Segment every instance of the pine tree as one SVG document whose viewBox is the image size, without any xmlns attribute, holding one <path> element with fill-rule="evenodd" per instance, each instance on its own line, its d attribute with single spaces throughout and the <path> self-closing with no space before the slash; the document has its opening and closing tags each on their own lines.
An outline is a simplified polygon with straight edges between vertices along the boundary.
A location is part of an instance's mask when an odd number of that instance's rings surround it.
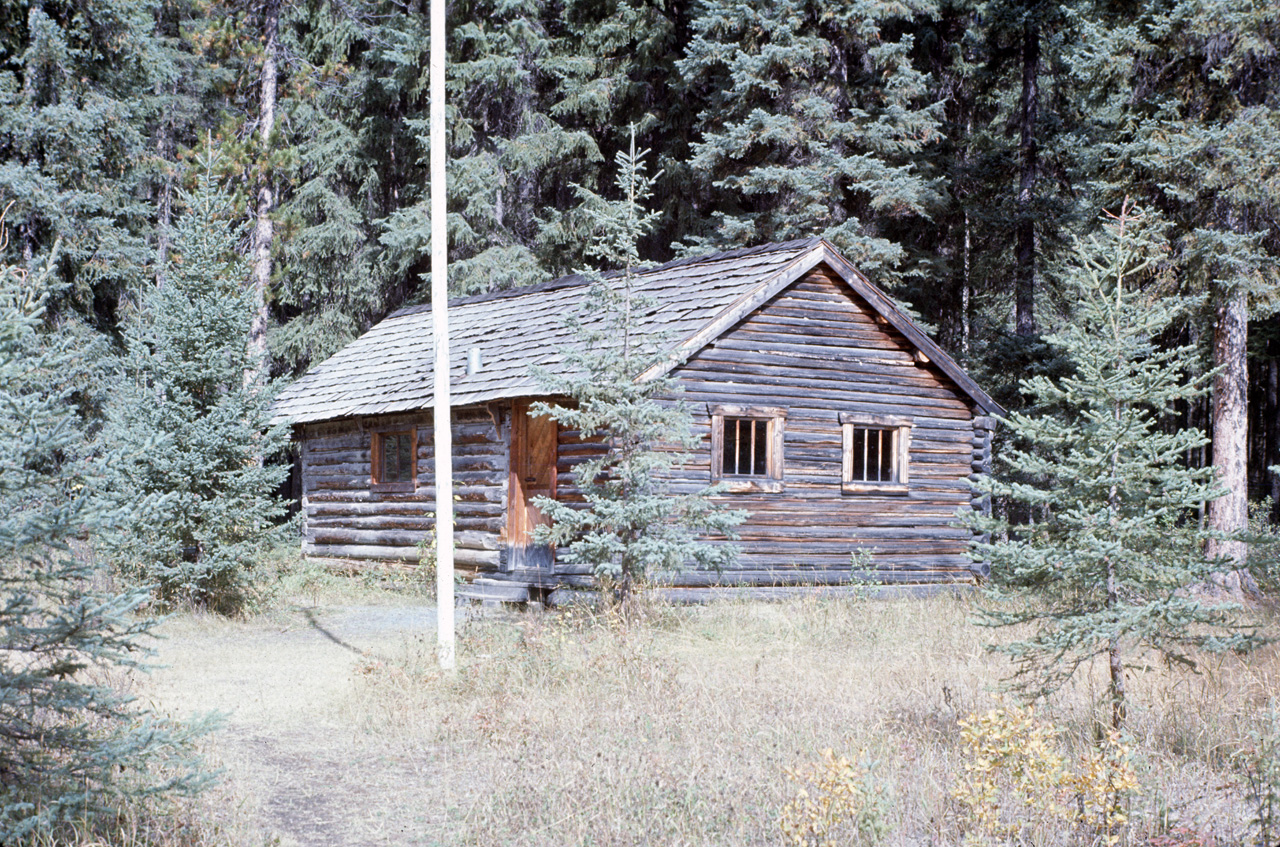
<svg viewBox="0 0 1280 847">
<path fill-rule="evenodd" d="M 1280 8 L 1273 4 L 1227 4 L 1197 0 L 1149 0 L 1135 5 L 1101 4 L 1076 12 L 1078 35 L 1070 59 L 1070 73 L 1081 81 L 1080 114 L 1070 116 L 1080 138 L 1074 147 L 1081 183 L 1089 181 L 1097 204 L 1114 203 L 1130 193 L 1168 220 L 1181 282 L 1192 292 L 1208 295 L 1196 322 L 1210 345 L 1216 375 L 1212 393 L 1213 461 L 1227 495 L 1209 505 L 1208 520 L 1222 535 L 1215 548 L 1244 564 L 1245 543 L 1229 538 L 1247 528 L 1247 469 L 1248 321 L 1273 314 L 1280 305 L 1280 78 Z M 1224 580 L 1236 591 L 1249 583 L 1243 568 Z"/>
<path fill-rule="evenodd" d="M 20 5 L 26 11 L 15 31 L 5 33 L 13 51 L 5 51 L 5 66 L 0 72 L 0 194 L 17 202 L 7 218 L 15 226 L 6 259 L 30 267 L 43 266 L 55 241 L 60 245 L 57 274 L 63 283 L 47 304 L 52 313 L 76 311 L 109 331 L 113 326 L 117 301 L 151 264 L 154 207 L 148 196 L 154 167 L 151 135 L 162 100 L 155 95 L 168 75 L 176 73 L 173 54 L 156 35 L 155 0 L 97 0 L 89 3 L 46 2 Z"/>
<path fill-rule="evenodd" d="M 297 372 L 329 356 L 403 301 L 405 288 L 392 271 L 393 259 L 379 244 L 380 222 L 395 211 L 397 199 L 408 201 L 425 178 L 415 162 L 419 154 L 405 137 L 402 89 L 415 72 L 384 60 L 386 56 L 402 56 L 402 46 L 425 38 L 418 15 L 391 12 L 375 2 L 338 5 L 323 3 L 284 3 L 279 10 L 278 116 L 269 146 L 243 152 L 241 158 L 260 161 L 251 170 L 271 170 L 276 206 L 269 214 L 277 224 L 271 254 L 274 264 L 265 300 L 280 323 L 268 333 L 270 353 L 285 373 Z"/>
<path fill-rule="evenodd" d="M 257 460 L 281 451 L 287 439 L 283 427 L 269 427 L 272 386 L 260 378 L 260 362 L 253 361 L 246 346 L 254 314 L 252 289 L 245 286 L 247 271 L 234 250 L 235 234 L 227 220 L 227 199 L 214 181 L 215 156 L 207 152 L 195 192 L 183 195 L 188 207 L 175 224 L 172 260 L 163 286 L 147 290 L 140 310 L 126 331 L 123 376 L 107 413 L 108 421 L 100 441 L 109 448 L 137 452 L 135 459 L 112 466 L 111 490 L 126 501 L 152 495 L 165 495 L 167 506 L 159 519 L 125 527 L 111 537 L 120 568 L 145 584 L 156 583 L 164 600 L 191 602 L 222 611 L 236 610 L 253 592 L 251 568 L 257 556 L 279 533 L 284 509 L 275 493 L 286 468 Z M 145 447 L 158 435 L 166 439 L 160 445 Z"/>
<path fill-rule="evenodd" d="M 918 171 L 921 152 L 938 139 L 943 105 L 931 99 L 926 77 L 911 62 L 915 44 L 910 11 L 899 3 L 846 4 L 816 0 L 767 0 L 758 3 L 712 2 L 702 6 L 692 25 L 694 38 L 679 66 L 692 92 L 704 92 L 698 126 L 702 140 L 693 145 L 692 169 L 706 173 L 707 207 L 714 231 L 693 234 L 687 241 L 695 248 L 734 246 L 822 234 L 865 270 L 891 286 L 902 278 L 905 252 L 893 231 L 902 221 L 925 218 L 942 199 L 935 179 Z M 924 17 L 935 11 L 926 2 L 917 12 Z"/>
<path fill-rule="evenodd" d="M 0 645 L 0 819 L 0 844 L 59 843 L 58 828 L 69 820 L 90 818 L 146 796 L 193 789 L 200 785 L 179 731 L 149 717 L 112 687 L 108 672 L 137 667 L 147 654 L 142 643 L 155 621 L 137 613 L 146 591 L 110 592 L 84 548 L 72 551 L 71 543 L 86 530 L 92 535 L 112 522 L 147 520 L 155 499 L 132 502 L 123 508 L 107 509 L 92 495 L 100 468 L 84 456 L 82 427 L 76 417 L 66 374 L 82 370 L 83 349 L 75 337 L 43 330 L 50 271 L 29 278 L 24 268 L 0 267 Z M 147 773 L 153 764 L 178 767 L 157 780 Z M 127 454 L 111 454 L 113 461 L 128 461 Z"/>
<path fill-rule="evenodd" d="M 1156 340 L 1186 303 L 1159 296 L 1153 277 L 1161 260 L 1158 240 L 1142 228 L 1142 216 L 1127 207 L 1102 232 L 1081 245 L 1073 279 L 1078 298 L 1076 318 L 1050 341 L 1063 347 L 1075 366 L 1075 374 L 1054 380 L 1041 376 L 1024 382 L 1024 390 L 1038 401 L 1040 413 L 1013 413 L 1007 421 L 1019 446 L 1006 450 L 1002 458 L 1022 480 L 986 480 L 985 490 L 1027 508 L 1032 519 L 1012 523 L 1007 519 L 971 515 L 972 525 L 998 540 L 977 545 L 976 554 L 992 564 L 994 604 L 986 611 L 986 623 L 997 626 L 1031 624 L 1031 636 L 997 648 L 1013 657 L 1016 685 L 1030 695 L 1048 694 L 1072 678 L 1083 663 L 1100 656 L 1108 659 L 1113 726 L 1122 725 L 1126 708 L 1125 674 L 1149 651 L 1194 668 L 1193 650 L 1243 649 L 1257 642 L 1253 629 L 1238 622 L 1230 605 L 1212 605 L 1191 589 L 1231 564 L 1205 554 L 1207 536 L 1194 519 L 1198 505 L 1221 494 L 1209 470 L 1186 467 L 1184 456 L 1205 441 L 1197 429 L 1168 431 L 1161 423 L 1177 402 L 1205 392 L 1205 380 L 1186 380 L 1182 363 L 1186 348 L 1161 349 Z"/>
<path fill-rule="evenodd" d="M 585 508 L 540 497 L 534 503 L 553 523 L 539 529 L 540 541 L 567 546 L 566 560 L 590 565 L 606 589 L 614 589 L 625 612 L 639 584 L 655 573 L 679 571 L 690 563 L 715 569 L 733 563 L 736 547 L 700 540 L 700 532 L 728 536 L 745 515 L 725 510 L 712 500 L 714 487 L 692 494 L 673 494 L 662 479 L 697 442 L 689 413 L 679 400 L 673 380 L 663 377 L 641 381 L 637 377 L 662 359 L 653 327 L 644 322 L 657 304 L 636 290 L 635 272 L 641 267 L 637 243 L 659 214 L 641 210 L 655 180 L 643 172 L 644 151 L 632 149 L 617 156 L 619 201 L 608 201 L 584 190 L 584 199 L 595 222 L 592 249 L 600 259 L 621 269 L 609 277 L 589 271 L 590 287 L 579 314 L 568 320 L 577 342 L 566 354 L 563 374 L 540 373 L 548 392 L 568 396 L 575 402 L 565 405 L 539 404 L 534 410 L 605 444 L 602 453 L 576 466 L 575 477 L 586 501 Z"/>
</svg>

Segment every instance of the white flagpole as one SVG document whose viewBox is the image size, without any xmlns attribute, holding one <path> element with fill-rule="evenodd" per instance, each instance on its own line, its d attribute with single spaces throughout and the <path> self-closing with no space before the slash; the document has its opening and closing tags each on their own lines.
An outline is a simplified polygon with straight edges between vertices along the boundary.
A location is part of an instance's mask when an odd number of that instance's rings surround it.
<svg viewBox="0 0 1280 847">
<path fill-rule="evenodd" d="M 445 0 L 430 0 L 429 86 L 430 100 L 430 189 L 432 305 L 434 348 L 434 431 L 436 507 L 438 656 L 441 669 L 452 670 L 455 664 L 453 504 L 451 415 L 449 381 L 449 361 L 446 198 L 445 83 Z"/>
</svg>

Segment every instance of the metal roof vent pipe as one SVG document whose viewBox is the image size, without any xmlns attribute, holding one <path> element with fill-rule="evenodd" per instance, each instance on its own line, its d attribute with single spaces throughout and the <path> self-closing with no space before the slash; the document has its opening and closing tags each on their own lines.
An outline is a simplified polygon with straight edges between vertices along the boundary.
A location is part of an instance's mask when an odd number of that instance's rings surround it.
<svg viewBox="0 0 1280 847">
<path fill-rule="evenodd" d="M 472 347 L 468 349 L 466 368 L 466 375 L 473 375 L 479 372 L 482 368 L 481 349 L 478 347 Z"/>
</svg>

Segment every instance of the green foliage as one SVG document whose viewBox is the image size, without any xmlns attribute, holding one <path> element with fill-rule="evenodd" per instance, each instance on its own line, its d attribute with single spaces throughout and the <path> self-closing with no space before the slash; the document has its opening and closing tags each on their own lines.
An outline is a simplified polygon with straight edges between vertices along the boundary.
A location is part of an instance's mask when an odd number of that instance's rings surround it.
<svg viewBox="0 0 1280 847">
<path fill-rule="evenodd" d="M 6 5 L 6 29 L 0 78 L 0 195 L 16 199 L 7 220 L 15 225 L 6 258 L 24 264 L 47 261 L 54 241 L 60 245 L 48 307 L 53 314 L 75 311 L 107 331 L 113 330 L 119 302 L 142 275 L 151 270 L 171 173 L 164 158 L 172 159 L 180 132 L 189 134 L 202 109 L 200 103 L 206 78 L 214 72 L 177 33 L 179 22 L 188 23 L 194 10 L 182 0 L 92 0 L 84 3 L 56 2 Z M 16 21 L 7 16 L 17 9 L 26 9 Z"/>
<path fill-rule="evenodd" d="M 1280 80 L 1274 72 L 1280 59 L 1280 10 L 1273 4 L 1226 5 L 1202 0 L 1152 0 L 1129 7 L 1081 8 L 1071 13 L 1078 34 L 1065 62 L 1085 94 L 1066 117 L 1073 130 L 1076 169 L 1098 204 L 1114 204 L 1131 194 L 1170 222 L 1174 254 L 1183 281 L 1194 291 L 1221 295 L 1235 288 L 1248 292 L 1257 315 L 1273 313 L 1277 306 L 1277 255 L 1280 249 L 1280 108 Z"/>
<path fill-rule="evenodd" d="M 571 405 L 538 404 L 535 411 L 606 445 L 602 452 L 575 467 L 575 476 L 586 500 L 585 508 L 537 497 L 534 504 L 553 521 L 551 528 L 539 528 L 541 541 L 566 546 L 566 560 L 589 565 L 607 587 L 615 587 L 625 605 L 637 584 L 656 572 L 675 572 L 691 562 L 703 567 L 722 568 L 736 558 L 736 547 L 698 539 L 700 533 L 728 534 L 744 515 L 723 509 L 711 499 L 714 487 L 690 495 L 671 492 L 663 478 L 698 441 L 672 380 L 665 377 L 638 379 L 661 359 L 658 341 L 644 319 L 653 313 L 654 301 L 635 290 L 639 237 L 651 225 L 656 213 L 643 213 L 641 204 L 649 194 L 654 179 L 643 174 L 643 152 L 619 153 L 617 185 L 624 199 L 612 203 L 583 190 L 586 205 L 596 224 L 592 248 L 600 258 L 623 269 L 610 277 L 589 271 L 590 287 L 578 314 L 568 319 L 577 344 L 565 353 L 564 374 L 539 373 L 549 393 L 570 397 Z"/>
<path fill-rule="evenodd" d="M 319 2 L 283 4 L 280 11 L 281 84 L 278 117 L 272 150 L 253 151 L 255 173 L 269 168 L 278 189 L 276 269 L 268 296 L 281 322 L 269 339 L 273 353 L 290 373 L 330 356 L 413 293 L 422 253 L 415 232 L 404 241 L 380 242 L 398 211 L 425 197 L 425 156 L 409 129 L 416 108 L 425 111 L 426 17 L 403 13 L 399 7 L 373 0 L 348 5 Z"/>
<path fill-rule="evenodd" d="M 143 797 L 196 788 L 199 784 L 178 730 L 144 714 L 112 686 L 112 672 L 137 666 L 146 652 L 141 643 L 155 621 L 137 613 L 147 594 L 136 589 L 117 594 L 107 588 L 80 536 L 114 522 L 147 520 L 156 498 L 144 498 L 121 508 L 108 508 L 92 494 L 98 469 L 84 454 L 82 433 L 71 402 L 76 388 L 65 376 L 78 371 L 82 349 L 71 334 L 41 332 L 50 272 L 31 278 L 14 266 L 0 269 L 0 644 L 0 843 L 15 845 L 41 838 L 57 839 L 60 825 L 94 816 Z M 151 779 L 151 767 L 169 768 L 168 776 Z M 127 462 L 126 455 L 114 454 L 109 459 Z"/>
<path fill-rule="evenodd" d="M 976 555 L 991 562 L 993 581 L 984 623 L 995 626 L 1031 624 L 1031 635 L 998 648 L 1013 657 L 1016 685 L 1031 696 L 1052 692 L 1072 677 L 1083 663 L 1101 655 L 1110 658 L 1113 723 L 1124 720 L 1124 670 L 1139 667 L 1144 650 L 1194 668 L 1193 650 L 1244 649 L 1258 642 L 1253 630 L 1239 622 L 1228 605 L 1216 605 L 1194 589 L 1227 566 L 1204 555 L 1206 536 L 1194 519 L 1198 506 L 1218 495 L 1210 469 L 1186 468 L 1184 456 L 1205 441 L 1201 432 L 1164 425 L 1175 404 L 1203 393 L 1205 380 L 1184 378 L 1185 348 L 1162 349 L 1155 340 L 1185 305 L 1181 300 L 1160 297 L 1155 275 L 1163 254 L 1158 234 L 1142 228 L 1142 218 L 1127 210 L 1098 236 L 1082 242 L 1073 279 L 1079 306 L 1073 323 L 1049 340 L 1065 349 L 1075 373 L 1054 380 L 1041 375 L 1022 383 L 1041 408 L 1034 412 L 1011 414 L 1007 423 L 1018 443 L 1001 456 L 1012 475 L 983 481 L 982 489 L 1023 507 L 1024 520 L 970 514 L 970 524 L 995 540 L 976 545 Z"/>
<path fill-rule="evenodd" d="M 918 170 L 921 152 L 940 138 L 941 105 L 929 93 L 927 77 L 911 61 L 915 38 L 904 19 L 934 11 L 930 3 L 833 3 L 822 0 L 773 0 L 760 4 L 704 3 L 692 25 L 695 36 L 679 66 L 690 85 L 704 86 L 711 92 L 699 117 L 700 140 L 694 144 L 690 167 L 710 181 L 712 232 L 692 234 L 692 245 L 723 247 L 819 235 L 829 238 L 864 270 L 892 284 L 905 255 L 890 233 L 900 220 L 925 217 L 942 200 L 936 182 Z"/>
<path fill-rule="evenodd" d="M 247 374 L 258 372 L 246 347 L 253 310 L 242 264 L 234 252 L 234 231 L 226 220 L 226 198 L 213 181 L 214 155 L 208 152 L 196 191 L 184 196 L 188 208 L 175 224 L 172 259 L 162 287 L 149 288 L 127 332 L 123 374 L 107 412 L 108 422 L 99 441 L 108 449 L 129 451 L 133 458 L 112 464 L 108 492 L 126 502 L 151 495 L 166 496 L 164 512 L 154 520 L 122 527 L 109 538 L 121 571 L 143 584 L 156 583 L 162 600 L 194 603 L 225 612 L 237 610 L 253 592 L 251 564 L 282 530 L 283 505 L 274 494 L 287 469 L 261 461 L 283 449 L 288 434 L 282 426 L 269 427 L 272 386 L 264 382 L 247 382 Z"/>
<path fill-rule="evenodd" d="M 1248 565 L 1249 571 L 1264 596 L 1272 596 L 1280 587 L 1280 528 L 1271 522 L 1271 514 L 1275 506 L 1271 498 L 1267 497 L 1257 503 L 1251 504 L 1249 511 L 1249 529 L 1245 537 L 1248 544 Z"/>
</svg>

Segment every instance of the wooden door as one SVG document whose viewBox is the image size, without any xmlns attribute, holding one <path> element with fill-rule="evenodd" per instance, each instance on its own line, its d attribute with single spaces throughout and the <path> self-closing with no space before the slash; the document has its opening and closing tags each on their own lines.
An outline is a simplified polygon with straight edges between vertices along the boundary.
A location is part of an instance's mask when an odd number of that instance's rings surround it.
<svg viewBox="0 0 1280 847">
<path fill-rule="evenodd" d="M 510 564 L 512 568 L 534 568 L 550 571 L 553 563 L 553 550 L 548 546 L 533 543 L 534 526 L 550 523 L 533 504 L 534 497 L 556 497 L 556 466 L 558 455 L 558 425 L 551 417 L 530 415 L 528 401 L 516 401 L 513 407 L 511 430 L 511 445 L 508 511 L 508 542 L 510 546 Z"/>
</svg>

